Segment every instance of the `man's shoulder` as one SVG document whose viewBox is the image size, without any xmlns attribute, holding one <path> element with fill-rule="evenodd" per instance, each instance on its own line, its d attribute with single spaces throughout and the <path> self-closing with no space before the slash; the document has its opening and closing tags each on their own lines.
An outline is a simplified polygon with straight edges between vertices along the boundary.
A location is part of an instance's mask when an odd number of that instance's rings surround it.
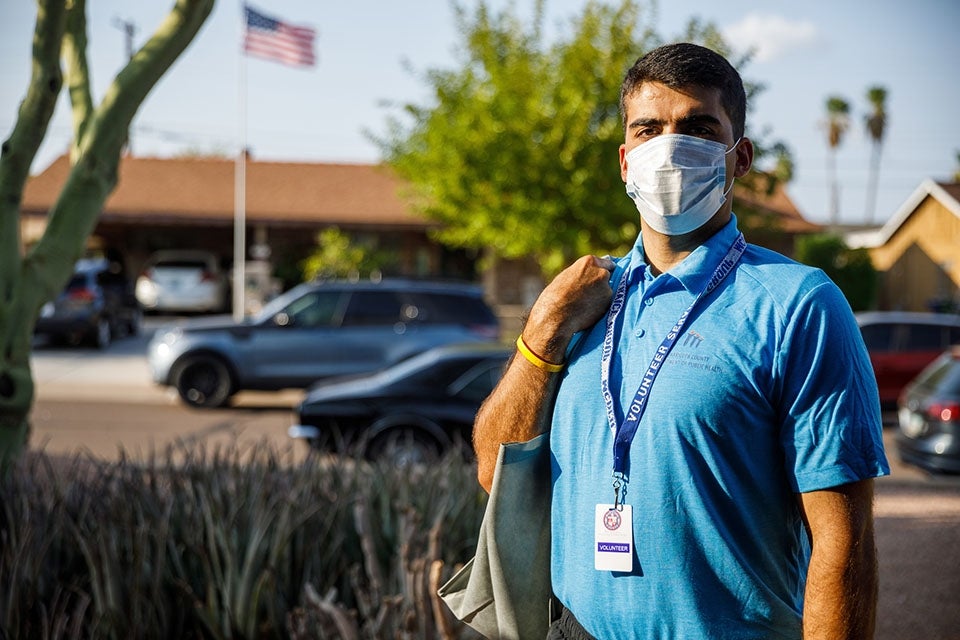
<svg viewBox="0 0 960 640">
<path fill-rule="evenodd" d="M 739 271 L 742 276 L 749 281 L 749 286 L 758 288 L 757 291 L 765 291 L 775 299 L 783 302 L 805 296 L 815 289 L 834 288 L 834 284 L 821 269 L 800 263 L 782 254 L 766 248 L 750 244 L 741 259 Z"/>
<path fill-rule="evenodd" d="M 746 250 L 741 259 L 741 264 L 749 270 L 765 274 L 778 274 L 783 276 L 802 280 L 812 277 L 817 278 L 826 276 L 821 269 L 800 263 L 793 259 L 775 251 L 758 245 L 748 244 Z"/>
</svg>

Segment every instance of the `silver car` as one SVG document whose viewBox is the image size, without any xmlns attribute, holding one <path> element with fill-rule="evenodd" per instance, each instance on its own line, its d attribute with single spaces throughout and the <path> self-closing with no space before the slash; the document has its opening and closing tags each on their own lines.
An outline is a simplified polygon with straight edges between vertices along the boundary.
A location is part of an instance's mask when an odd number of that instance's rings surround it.
<svg viewBox="0 0 960 640">
<path fill-rule="evenodd" d="M 196 250 L 169 250 L 155 252 L 148 259 L 136 283 L 136 297 L 144 310 L 171 312 L 222 312 L 227 308 L 229 291 L 228 275 L 220 267 L 217 257 L 212 252 Z"/>
<path fill-rule="evenodd" d="M 483 299 L 481 288 L 472 285 L 397 279 L 374 282 L 333 281 L 300 285 L 270 302 L 257 316 L 238 324 L 224 317 L 198 318 L 166 326 L 156 332 L 148 348 L 148 360 L 155 383 L 175 387 L 184 402 L 196 407 L 213 407 L 225 405 L 233 394 L 242 390 L 273 390 L 308 387 L 314 381 L 336 375 L 360 374 L 378 370 L 439 345 L 458 342 L 499 340 L 499 321 Z"/>
</svg>

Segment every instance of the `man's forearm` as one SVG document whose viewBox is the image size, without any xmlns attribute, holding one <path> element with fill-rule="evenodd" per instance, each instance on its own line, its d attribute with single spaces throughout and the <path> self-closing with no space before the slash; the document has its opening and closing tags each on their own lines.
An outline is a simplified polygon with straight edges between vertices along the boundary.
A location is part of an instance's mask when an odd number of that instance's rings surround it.
<svg viewBox="0 0 960 640">
<path fill-rule="evenodd" d="M 803 615 L 803 636 L 805 640 L 861 640 L 873 638 L 875 625 L 878 590 L 878 571 L 872 517 L 869 506 L 872 495 L 872 485 L 868 482 L 848 487 L 861 495 L 852 502 L 844 501 L 834 505 L 838 513 L 846 512 L 840 520 L 854 526 L 814 527 L 812 538 L 813 547 L 808 570 Z"/>
<path fill-rule="evenodd" d="M 552 397 L 561 374 L 547 372 L 533 366 L 521 356 L 515 355 L 498 386 L 483 404 L 476 418 L 473 435 L 474 447 L 478 463 L 478 480 L 485 490 L 489 492 L 493 477 L 493 473 L 500 444 L 506 442 L 521 442 L 529 440 L 548 429 Z"/>
<path fill-rule="evenodd" d="M 524 342 L 536 357 L 552 364 L 562 364 L 570 341 L 575 333 L 590 327 L 601 318 L 609 306 L 612 293 L 608 280 L 615 265 L 608 259 L 585 255 L 560 273 L 541 294 L 532 308 L 524 330 Z M 500 382 L 478 412 L 474 427 L 474 448 L 478 463 L 478 481 L 489 493 L 500 443 L 526 441 L 547 430 L 550 411 L 555 388 L 562 373 L 545 371 L 522 356 L 515 356 Z"/>
</svg>

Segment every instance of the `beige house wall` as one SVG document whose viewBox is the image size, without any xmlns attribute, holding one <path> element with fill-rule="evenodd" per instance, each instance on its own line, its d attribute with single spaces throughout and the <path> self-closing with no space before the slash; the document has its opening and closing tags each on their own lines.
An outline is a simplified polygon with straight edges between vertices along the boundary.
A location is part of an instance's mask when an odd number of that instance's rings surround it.
<svg viewBox="0 0 960 640">
<path fill-rule="evenodd" d="M 878 304 L 879 308 L 918 311 L 929 311 L 935 300 L 956 300 L 960 286 L 960 218 L 934 197 L 928 195 L 885 244 L 869 250 L 874 266 L 883 273 Z"/>
</svg>

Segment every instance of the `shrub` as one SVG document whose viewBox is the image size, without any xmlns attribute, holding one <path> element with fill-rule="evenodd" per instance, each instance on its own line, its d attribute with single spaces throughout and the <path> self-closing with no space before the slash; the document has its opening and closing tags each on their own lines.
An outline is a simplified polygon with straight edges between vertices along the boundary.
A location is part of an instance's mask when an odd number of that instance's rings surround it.
<svg viewBox="0 0 960 640">
<path fill-rule="evenodd" d="M 433 593 L 474 548 L 485 498 L 475 482 L 475 469 L 453 456 L 430 468 L 397 469 L 346 458 L 314 457 L 300 463 L 263 445 L 244 452 L 235 446 L 209 451 L 173 447 L 144 461 L 103 462 L 83 456 L 60 460 L 37 452 L 23 457 L 0 482 L 0 638 L 402 638 L 461 638 L 472 634 L 453 620 Z"/>
</svg>

